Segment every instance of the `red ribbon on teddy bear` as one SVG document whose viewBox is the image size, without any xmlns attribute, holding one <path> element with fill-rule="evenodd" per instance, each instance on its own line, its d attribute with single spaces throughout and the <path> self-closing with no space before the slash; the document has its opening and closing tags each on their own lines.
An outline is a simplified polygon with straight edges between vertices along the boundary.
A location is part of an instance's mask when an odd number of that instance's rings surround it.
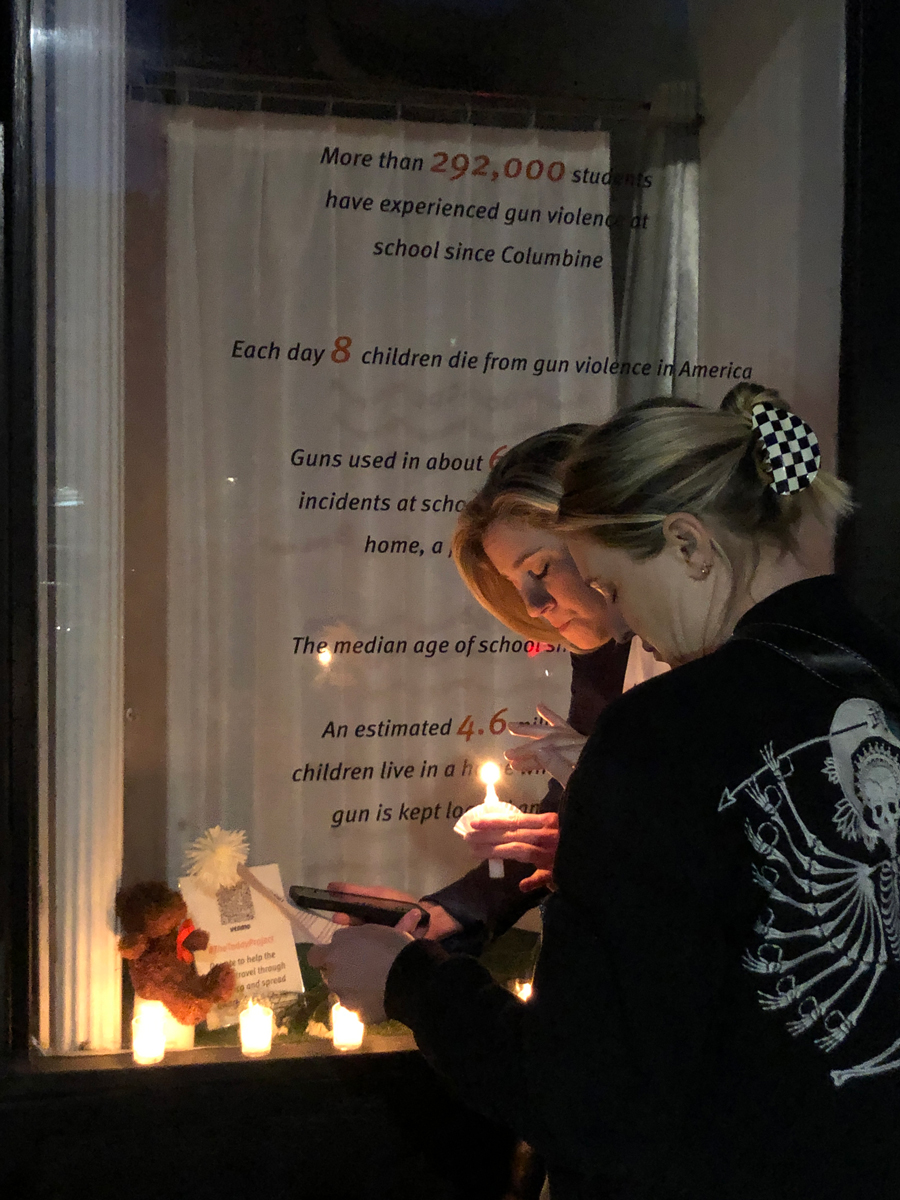
<svg viewBox="0 0 900 1200">
<path fill-rule="evenodd" d="M 186 938 L 195 931 L 195 927 L 190 918 L 186 918 L 180 925 L 176 939 L 176 954 L 180 961 L 187 963 L 192 963 L 194 958 L 193 953 L 188 949 L 184 945 Z"/>
</svg>

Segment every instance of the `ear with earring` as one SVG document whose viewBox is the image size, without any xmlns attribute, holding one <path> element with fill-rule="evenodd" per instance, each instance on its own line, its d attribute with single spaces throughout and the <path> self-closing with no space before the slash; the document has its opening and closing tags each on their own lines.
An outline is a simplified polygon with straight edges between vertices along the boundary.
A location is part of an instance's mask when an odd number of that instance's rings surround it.
<svg viewBox="0 0 900 1200">
<path fill-rule="evenodd" d="M 688 514 L 674 514 L 666 518 L 663 528 L 666 538 L 674 541 L 691 578 L 696 581 L 707 579 L 713 568 L 713 562 L 701 563 L 697 561 L 702 555 L 711 552 L 715 554 L 715 545 L 710 543 L 709 534 L 698 519 Z"/>
<path fill-rule="evenodd" d="M 695 576 L 695 580 L 706 579 L 709 575 L 713 565 L 709 563 L 704 563 L 699 568 L 699 573 Z M 691 555 L 696 547 L 686 545 L 681 548 L 682 556 L 687 564 L 690 565 Z"/>
</svg>

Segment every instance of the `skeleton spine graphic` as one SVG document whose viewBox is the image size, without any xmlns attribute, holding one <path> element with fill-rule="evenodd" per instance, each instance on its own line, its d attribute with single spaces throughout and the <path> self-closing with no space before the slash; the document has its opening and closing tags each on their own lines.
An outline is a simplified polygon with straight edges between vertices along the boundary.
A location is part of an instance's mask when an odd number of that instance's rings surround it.
<svg viewBox="0 0 900 1200">
<path fill-rule="evenodd" d="M 763 766 L 748 779 L 723 795 L 720 811 L 744 798 L 752 811 L 744 826 L 752 848 L 761 861 L 753 867 L 753 880 L 767 893 L 768 905 L 754 926 L 760 943 L 744 955 L 744 967 L 770 983 L 757 993 L 763 1011 L 786 1013 L 786 1029 L 795 1037 L 814 1030 L 814 1044 L 826 1054 L 852 1042 L 865 1028 L 866 1011 L 879 988 L 891 988 L 900 1025 L 900 860 L 896 849 L 900 824 L 900 742 L 877 703 L 855 697 L 842 703 L 835 714 L 827 737 L 813 739 L 776 756 L 771 745 L 762 750 Z M 808 828 L 793 798 L 789 781 L 803 777 L 814 760 L 837 791 L 832 816 L 837 848 L 832 848 Z M 830 1073 L 834 1084 L 900 1069 L 900 1038 L 869 1059 Z M 839 843 L 854 844 L 859 854 L 844 852 Z"/>
</svg>

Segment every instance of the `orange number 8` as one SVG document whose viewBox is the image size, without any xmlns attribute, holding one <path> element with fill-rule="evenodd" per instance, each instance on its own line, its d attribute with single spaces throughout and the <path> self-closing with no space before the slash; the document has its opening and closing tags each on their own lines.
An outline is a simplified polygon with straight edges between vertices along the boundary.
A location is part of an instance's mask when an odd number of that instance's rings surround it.
<svg viewBox="0 0 900 1200">
<path fill-rule="evenodd" d="M 346 363 L 351 358 L 349 348 L 352 343 L 352 339 L 348 336 L 340 336 L 335 339 L 334 346 L 335 347 L 331 354 L 332 361 L 336 363 Z"/>
</svg>

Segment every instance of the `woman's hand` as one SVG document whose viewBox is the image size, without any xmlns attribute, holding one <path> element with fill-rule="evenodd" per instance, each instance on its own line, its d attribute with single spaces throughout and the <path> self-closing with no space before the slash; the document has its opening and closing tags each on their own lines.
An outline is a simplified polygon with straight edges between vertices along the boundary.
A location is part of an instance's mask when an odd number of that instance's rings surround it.
<svg viewBox="0 0 900 1200">
<path fill-rule="evenodd" d="M 544 768 L 565 787 L 587 739 L 576 731 L 560 716 L 547 706 L 538 704 L 537 711 L 552 727 L 549 732 L 545 732 L 545 727 L 515 722 L 508 724 L 508 730 L 516 736 L 529 739 L 528 744 L 505 751 L 505 756 L 516 771 L 527 772 Z"/>
<path fill-rule="evenodd" d="M 527 892 L 549 886 L 559 838 L 558 815 L 553 812 L 522 813 L 517 817 L 485 817 L 472 819 L 472 831 L 466 839 L 467 846 L 480 858 L 517 860 L 535 866 L 537 870 L 519 884 L 520 890 Z"/>
<path fill-rule="evenodd" d="M 311 947 L 308 953 L 308 963 L 323 973 L 330 989 L 336 993 L 342 1005 L 356 1012 L 365 1023 L 375 1023 L 385 1019 L 383 1001 L 386 979 L 398 954 L 414 940 L 412 933 L 420 916 L 419 910 L 411 910 L 393 928 L 368 924 L 339 930 L 328 945 Z"/>
<path fill-rule="evenodd" d="M 326 887 L 330 891 L 351 893 L 359 896 L 397 900 L 418 905 L 419 909 L 429 914 L 429 923 L 423 930 L 412 929 L 413 937 L 437 940 L 462 930 L 462 925 L 442 907 L 429 901 L 422 901 L 410 894 L 395 889 L 378 887 L 367 887 L 348 882 L 331 881 Z M 332 919 L 335 923 L 343 925 L 360 925 L 365 923 L 344 913 L 332 913 Z"/>
</svg>

